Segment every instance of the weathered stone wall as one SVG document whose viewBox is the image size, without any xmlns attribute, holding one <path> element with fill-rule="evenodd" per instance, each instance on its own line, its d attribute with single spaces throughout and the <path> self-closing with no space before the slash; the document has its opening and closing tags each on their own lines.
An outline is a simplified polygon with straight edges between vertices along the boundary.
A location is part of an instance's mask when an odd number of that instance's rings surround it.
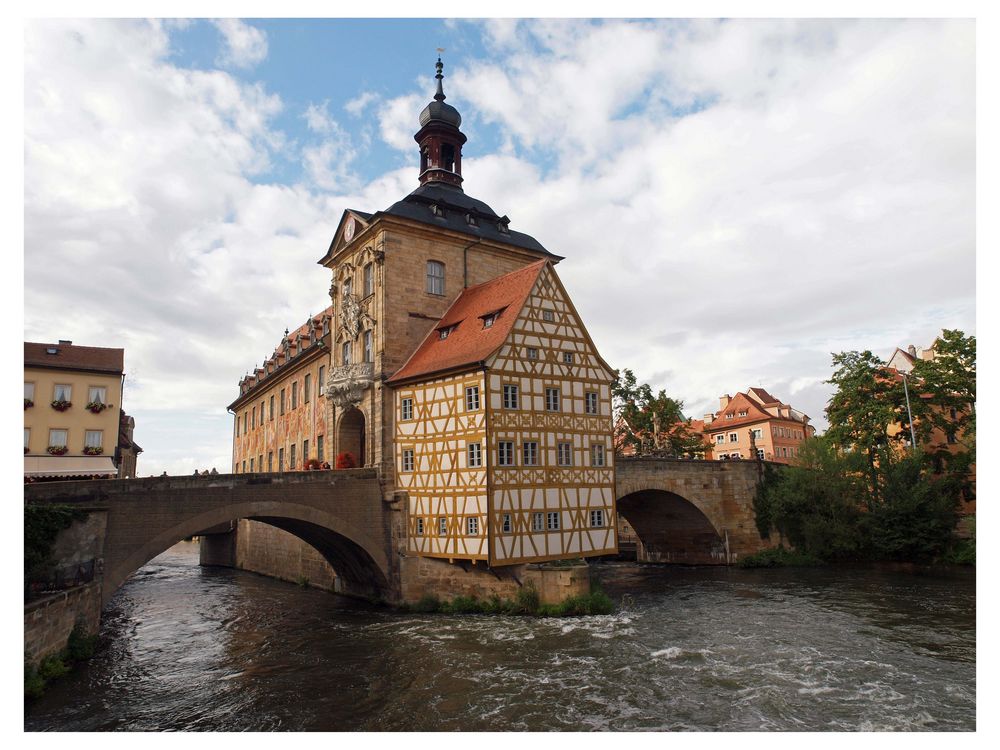
<svg viewBox="0 0 1000 750">
<path fill-rule="evenodd" d="M 233 567 L 297 583 L 307 581 L 308 585 L 330 591 L 339 591 L 336 572 L 316 549 L 289 533 L 269 525 L 244 519 L 239 521 L 235 532 L 227 537 L 234 542 L 234 558 Z"/>
<path fill-rule="evenodd" d="M 539 594 L 540 602 L 544 604 L 557 604 L 572 596 L 584 595 L 590 592 L 591 584 L 590 567 L 586 563 L 582 563 L 568 567 L 551 567 L 544 565 L 529 564 L 524 574 L 524 585 L 533 585 Z"/>
<path fill-rule="evenodd" d="M 65 648 L 71 631 L 78 623 L 85 634 L 96 634 L 99 629 L 102 600 L 100 582 L 94 582 L 42 597 L 26 604 L 24 608 L 24 646 L 26 662 L 35 665 L 47 656 L 58 653 Z"/>
</svg>

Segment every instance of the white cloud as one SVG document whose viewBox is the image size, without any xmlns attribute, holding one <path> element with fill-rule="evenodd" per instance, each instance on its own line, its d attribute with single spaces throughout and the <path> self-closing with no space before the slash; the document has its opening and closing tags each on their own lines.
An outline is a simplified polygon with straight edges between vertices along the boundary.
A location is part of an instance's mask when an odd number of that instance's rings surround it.
<svg viewBox="0 0 1000 750">
<path fill-rule="evenodd" d="M 268 44 L 267 37 L 265 32 L 238 19 L 228 18 L 212 21 L 223 37 L 223 48 L 216 63 L 226 68 L 230 66 L 246 69 L 254 67 L 266 58 L 268 51 Z"/>
<path fill-rule="evenodd" d="M 430 100 L 428 95 L 414 94 L 395 98 L 385 102 L 378 113 L 380 132 L 383 141 L 393 148 L 402 151 L 411 151 L 415 149 L 413 135 L 417 127 L 419 113 Z"/>
<path fill-rule="evenodd" d="M 380 97 L 372 92 L 366 91 L 348 102 L 344 105 L 344 109 L 353 116 L 359 117 L 364 111 L 370 105 L 378 101 Z"/>
</svg>

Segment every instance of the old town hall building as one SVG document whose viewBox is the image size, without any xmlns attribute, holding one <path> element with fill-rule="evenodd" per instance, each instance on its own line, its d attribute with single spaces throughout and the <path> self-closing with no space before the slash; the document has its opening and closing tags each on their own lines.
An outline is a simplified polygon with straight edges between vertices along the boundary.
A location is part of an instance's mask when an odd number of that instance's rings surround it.
<svg viewBox="0 0 1000 750">
<path fill-rule="evenodd" d="M 437 60 L 437 93 L 419 116 L 419 186 L 406 197 L 379 213 L 346 210 L 321 263 L 332 271 L 331 308 L 285 338 L 273 356 L 240 384 L 240 397 L 229 406 L 235 417 L 233 471 L 293 471 L 315 462 L 378 468 L 388 490 L 407 493 L 407 554 L 498 565 L 607 554 L 616 551 L 611 402 L 612 370 L 600 357 L 554 267 L 561 260 L 533 238 L 510 228 L 508 219 L 463 191 L 461 115 L 445 101 L 441 60 Z"/>
</svg>

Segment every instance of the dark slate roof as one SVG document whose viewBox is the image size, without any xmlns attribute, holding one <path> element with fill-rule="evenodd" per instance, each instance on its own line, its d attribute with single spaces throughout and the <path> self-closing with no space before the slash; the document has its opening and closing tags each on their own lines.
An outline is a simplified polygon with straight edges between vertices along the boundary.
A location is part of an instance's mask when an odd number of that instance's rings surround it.
<svg viewBox="0 0 1000 750">
<path fill-rule="evenodd" d="M 501 217 L 488 205 L 467 195 L 458 187 L 440 183 L 426 183 L 381 213 L 408 219 L 458 232 L 485 240 L 508 244 L 538 252 L 550 258 L 561 260 L 562 257 L 549 252 L 534 238 L 526 234 L 510 230 L 504 232 L 499 228 L 501 223 L 505 225 L 510 221 L 505 217 Z M 432 204 L 438 206 L 443 215 L 436 215 L 431 209 Z M 471 214 L 477 224 L 470 224 L 468 218 Z"/>
</svg>

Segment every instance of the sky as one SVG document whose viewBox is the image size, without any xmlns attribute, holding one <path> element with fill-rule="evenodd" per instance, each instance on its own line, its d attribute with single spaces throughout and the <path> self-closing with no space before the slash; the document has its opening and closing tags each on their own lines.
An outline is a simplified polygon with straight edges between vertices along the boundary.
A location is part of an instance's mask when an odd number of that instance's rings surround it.
<svg viewBox="0 0 1000 750">
<path fill-rule="evenodd" d="M 556 267 L 604 359 L 682 401 L 691 418 L 718 409 L 718 397 L 758 385 L 807 414 L 822 431 L 833 352 L 868 349 L 887 360 L 896 346 L 928 347 L 943 327 L 976 333 L 976 28 L 973 20 L 307 20 L 82 20 L 28 20 L 24 30 L 24 340 L 125 348 L 125 409 L 135 417 L 140 476 L 231 467 L 232 418 L 225 408 L 238 396 L 238 380 L 273 351 L 283 333 L 329 305 L 329 271 L 319 266 L 344 208 L 381 211 L 417 187 L 416 115 L 432 97 L 436 48 L 443 47 L 446 99 L 462 113 L 464 189 L 565 259 Z"/>
</svg>

